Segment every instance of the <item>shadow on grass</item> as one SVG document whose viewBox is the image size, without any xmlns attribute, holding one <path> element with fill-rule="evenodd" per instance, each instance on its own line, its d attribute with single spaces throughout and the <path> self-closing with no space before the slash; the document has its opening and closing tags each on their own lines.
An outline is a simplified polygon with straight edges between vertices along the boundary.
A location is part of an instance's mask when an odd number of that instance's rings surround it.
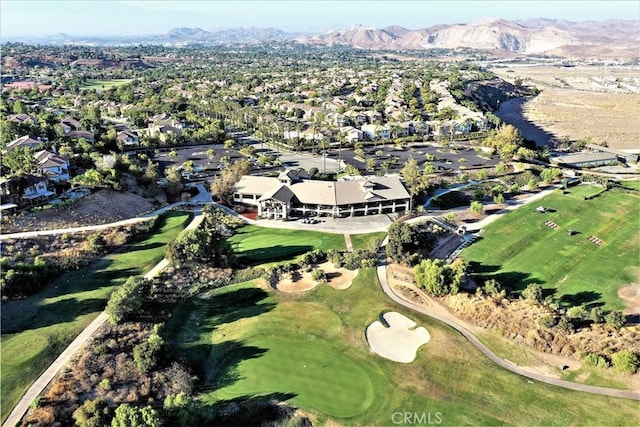
<svg viewBox="0 0 640 427">
<path fill-rule="evenodd" d="M 545 282 L 533 277 L 528 273 L 513 271 L 498 271 L 502 268 L 499 266 L 482 264 L 476 261 L 471 261 L 469 264 L 470 271 L 472 271 L 477 278 L 478 276 L 483 280 L 494 279 L 500 283 L 505 288 L 509 289 L 511 293 L 516 294 L 516 295 L 522 292 L 528 285 L 535 284 L 545 285 Z M 552 289 L 543 289 L 543 296 L 545 297 L 552 294 L 556 291 Z"/>
<path fill-rule="evenodd" d="M 236 340 L 225 340 L 225 335 L 219 332 L 220 326 L 245 318 L 256 317 L 272 310 L 276 304 L 263 302 L 269 295 L 264 290 L 257 288 L 241 288 L 233 291 L 221 293 L 210 297 L 203 296 L 189 300 L 178 307 L 164 329 L 163 335 L 166 341 L 171 343 L 171 356 L 191 366 L 202 380 L 204 391 L 212 391 L 232 384 L 241 379 L 238 367 L 241 361 L 257 358 L 266 353 L 267 349 L 245 345 L 244 341 Z M 213 336 L 220 343 L 211 343 Z"/>
<path fill-rule="evenodd" d="M 577 306 L 585 304 L 594 302 L 601 298 L 602 294 L 598 292 L 590 291 L 582 291 L 575 294 L 565 294 L 560 297 L 560 303 L 564 305 Z M 597 304 L 589 304 L 592 306 L 597 306 Z"/>
<path fill-rule="evenodd" d="M 240 252 L 238 255 L 238 259 L 244 264 L 248 266 L 253 266 L 267 262 L 287 260 L 294 257 L 305 253 L 314 249 L 313 245 L 295 245 L 287 246 L 278 245 L 270 247 L 252 249 Z"/>
<path fill-rule="evenodd" d="M 202 425 L 210 425 L 230 427 L 236 427 L 274 425 L 312 425 L 310 421 L 308 423 L 303 420 L 294 424 L 289 423 L 296 417 L 297 408 L 283 403 L 296 397 L 295 393 L 274 392 L 262 395 L 243 395 L 232 399 L 220 400 L 212 404 L 200 403 L 194 408 L 197 414 L 197 421 Z"/>
</svg>

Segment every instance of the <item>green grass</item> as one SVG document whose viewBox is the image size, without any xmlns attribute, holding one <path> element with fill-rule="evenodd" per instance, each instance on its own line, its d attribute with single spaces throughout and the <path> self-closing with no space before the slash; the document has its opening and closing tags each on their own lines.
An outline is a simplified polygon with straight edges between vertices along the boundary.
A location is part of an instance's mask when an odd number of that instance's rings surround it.
<svg viewBox="0 0 640 427">
<path fill-rule="evenodd" d="M 333 248 L 341 250 L 346 249 L 343 235 L 299 230 L 275 229 L 247 225 L 238 229 L 234 235 L 227 240 L 242 261 L 251 265 L 257 265 L 277 261 L 293 261 L 300 255 L 315 249 L 329 250 Z"/>
<path fill-rule="evenodd" d="M 352 245 L 354 249 L 368 249 L 370 241 L 374 238 L 378 239 L 381 243 L 385 236 L 386 236 L 386 232 L 375 232 L 377 233 L 358 234 L 354 234 L 350 235 L 351 241 L 352 241 Z"/>
<path fill-rule="evenodd" d="M 393 425 L 392 417 L 395 412 L 440 413 L 444 425 L 493 425 L 518 423 L 530 425 L 636 425 L 638 420 L 637 402 L 575 392 L 535 382 L 505 371 L 490 362 L 455 331 L 431 319 L 409 312 L 390 301 L 379 288 L 374 269 L 361 269 L 352 286 L 340 292 L 323 285 L 303 294 L 286 294 L 261 289 L 248 282 L 219 289 L 181 305 L 164 329 L 165 337 L 175 355 L 193 365 L 203 380 L 203 389 L 197 401 L 212 406 L 238 399 L 248 400 L 275 396 L 315 415 L 319 426 L 332 419 L 347 425 Z M 432 340 L 419 349 L 416 361 L 409 364 L 394 363 L 371 353 L 365 339 L 365 327 L 387 311 L 400 311 L 428 329 Z"/>
<path fill-rule="evenodd" d="M 1 405 L 3 421 L 30 385 L 50 364 L 59 354 L 103 309 L 114 287 L 124 282 L 129 276 L 144 274 L 163 258 L 165 245 L 176 237 L 189 220 L 189 213 L 179 212 L 167 214 L 160 219 L 158 229 L 146 239 L 133 243 L 123 252 L 108 255 L 90 266 L 65 274 L 38 294 L 23 300 L 2 302 L 1 368 L 0 379 L 2 388 Z"/>
<path fill-rule="evenodd" d="M 95 89 L 96 91 L 100 91 L 108 89 L 113 87 L 117 87 L 128 83 L 132 81 L 132 79 L 114 79 L 106 80 L 92 79 L 88 79 L 80 85 L 80 89 Z"/>
<path fill-rule="evenodd" d="M 640 180 L 630 180 L 626 181 L 621 181 L 620 183 L 622 187 L 630 189 L 639 190 L 640 190 Z"/>
<path fill-rule="evenodd" d="M 566 196 L 560 191 L 552 193 L 534 206 L 527 206 L 509 213 L 499 220 L 487 226 L 481 238 L 462 252 L 462 257 L 471 262 L 474 270 L 487 277 L 494 277 L 502 283 L 516 290 L 522 290 L 530 283 L 539 283 L 550 293 L 555 293 L 564 305 L 601 304 L 604 310 L 623 309 L 624 304 L 617 294 L 618 289 L 637 280 L 638 260 L 640 205 L 638 196 L 616 192 L 606 192 L 590 200 L 584 200 L 584 195 L 594 194 L 599 188 L 588 186 L 573 187 Z M 602 247 L 587 240 L 592 234 L 606 242 Z M 541 205 L 556 211 L 544 214 L 536 213 L 535 207 Z M 550 219 L 561 227 L 555 231 L 543 224 Z M 570 228 L 580 233 L 571 237 L 565 232 Z"/>
</svg>

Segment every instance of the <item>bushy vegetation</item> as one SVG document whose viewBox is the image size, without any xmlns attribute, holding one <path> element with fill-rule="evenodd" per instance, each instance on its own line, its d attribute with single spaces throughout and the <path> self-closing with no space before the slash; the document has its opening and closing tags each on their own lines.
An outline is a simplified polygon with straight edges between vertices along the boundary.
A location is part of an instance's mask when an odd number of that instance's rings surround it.
<svg viewBox="0 0 640 427">
<path fill-rule="evenodd" d="M 191 263 L 206 263 L 218 267 L 229 267 L 234 263 L 235 259 L 233 248 L 224 241 L 233 235 L 236 228 L 242 225 L 242 221 L 225 213 L 220 209 L 208 205 L 203 211 L 204 219 L 202 223 L 197 229 L 185 230 L 173 241 L 168 244 L 166 250 L 166 256 L 175 266 L 187 265 Z"/>
<path fill-rule="evenodd" d="M 466 272 L 466 267 L 464 261 L 459 258 L 448 264 L 439 259 L 432 260 L 428 259 L 422 261 L 413 268 L 416 284 L 430 295 L 441 296 L 458 293 Z"/>
<path fill-rule="evenodd" d="M 428 255 L 431 250 L 435 247 L 438 237 L 444 233 L 442 230 L 438 230 L 434 225 L 429 224 L 423 224 L 411 225 L 405 222 L 395 222 L 388 228 L 388 242 L 386 246 L 386 254 L 388 258 L 394 262 L 400 263 L 411 266 L 415 265 Z"/>
<path fill-rule="evenodd" d="M 143 303 L 144 294 L 147 294 L 150 287 L 150 281 L 141 277 L 134 277 L 132 276 L 112 293 L 107 304 L 105 311 L 108 316 L 109 320 L 112 324 L 119 324 L 127 320 L 133 315 L 137 313 Z"/>
</svg>

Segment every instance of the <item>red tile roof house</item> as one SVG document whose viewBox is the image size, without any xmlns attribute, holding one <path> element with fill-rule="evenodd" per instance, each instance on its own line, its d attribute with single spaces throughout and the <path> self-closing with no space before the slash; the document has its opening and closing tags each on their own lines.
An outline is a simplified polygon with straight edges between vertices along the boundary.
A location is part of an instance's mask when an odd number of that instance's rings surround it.
<svg viewBox="0 0 640 427">
<path fill-rule="evenodd" d="M 398 177 L 391 176 L 379 177 L 361 177 L 336 182 L 312 180 L 294 180 L 283 172 L 278 178 L 258 176 L 243 176 L 235 187 L 233 198 L 235 202 L 247 204 L 258 207 L 258 216 L 264 218 L 286 220 L 293 216 L 320 215 L 338 217 L 410 211 L 411 205 L 411 197 Z"/>
</svg>

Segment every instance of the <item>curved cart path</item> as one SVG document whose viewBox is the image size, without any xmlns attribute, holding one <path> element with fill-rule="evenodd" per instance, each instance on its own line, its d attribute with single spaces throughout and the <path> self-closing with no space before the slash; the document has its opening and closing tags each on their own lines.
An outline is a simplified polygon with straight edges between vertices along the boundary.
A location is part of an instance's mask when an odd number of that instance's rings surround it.
<svg viewBox="0 0 640 427">
<path fill-rule="evenodd" d="M 429 310 L 426 307 L 418 305 L 403 299 L 393 292 L 387 280 L 386 273 L 386 258 L 383 256 L 380 263 L 377 268 L 377 273 L 380 284 L 386 295 L 395 302 L 411 310 L 424 314 L 450 326 L 460 333 L 486 357 L 490 360 L 506 370 L 531 379 L 553 385 L 573 390 L 613 397 L 640 400 L 640 392 L 630 391 L 580 384 L 533 372 L 513 364 L 499 357 L 489 349 L 474 335 L 461 325 L 455 321 L 453 317 L 442 315 Z"/>
</svg>

